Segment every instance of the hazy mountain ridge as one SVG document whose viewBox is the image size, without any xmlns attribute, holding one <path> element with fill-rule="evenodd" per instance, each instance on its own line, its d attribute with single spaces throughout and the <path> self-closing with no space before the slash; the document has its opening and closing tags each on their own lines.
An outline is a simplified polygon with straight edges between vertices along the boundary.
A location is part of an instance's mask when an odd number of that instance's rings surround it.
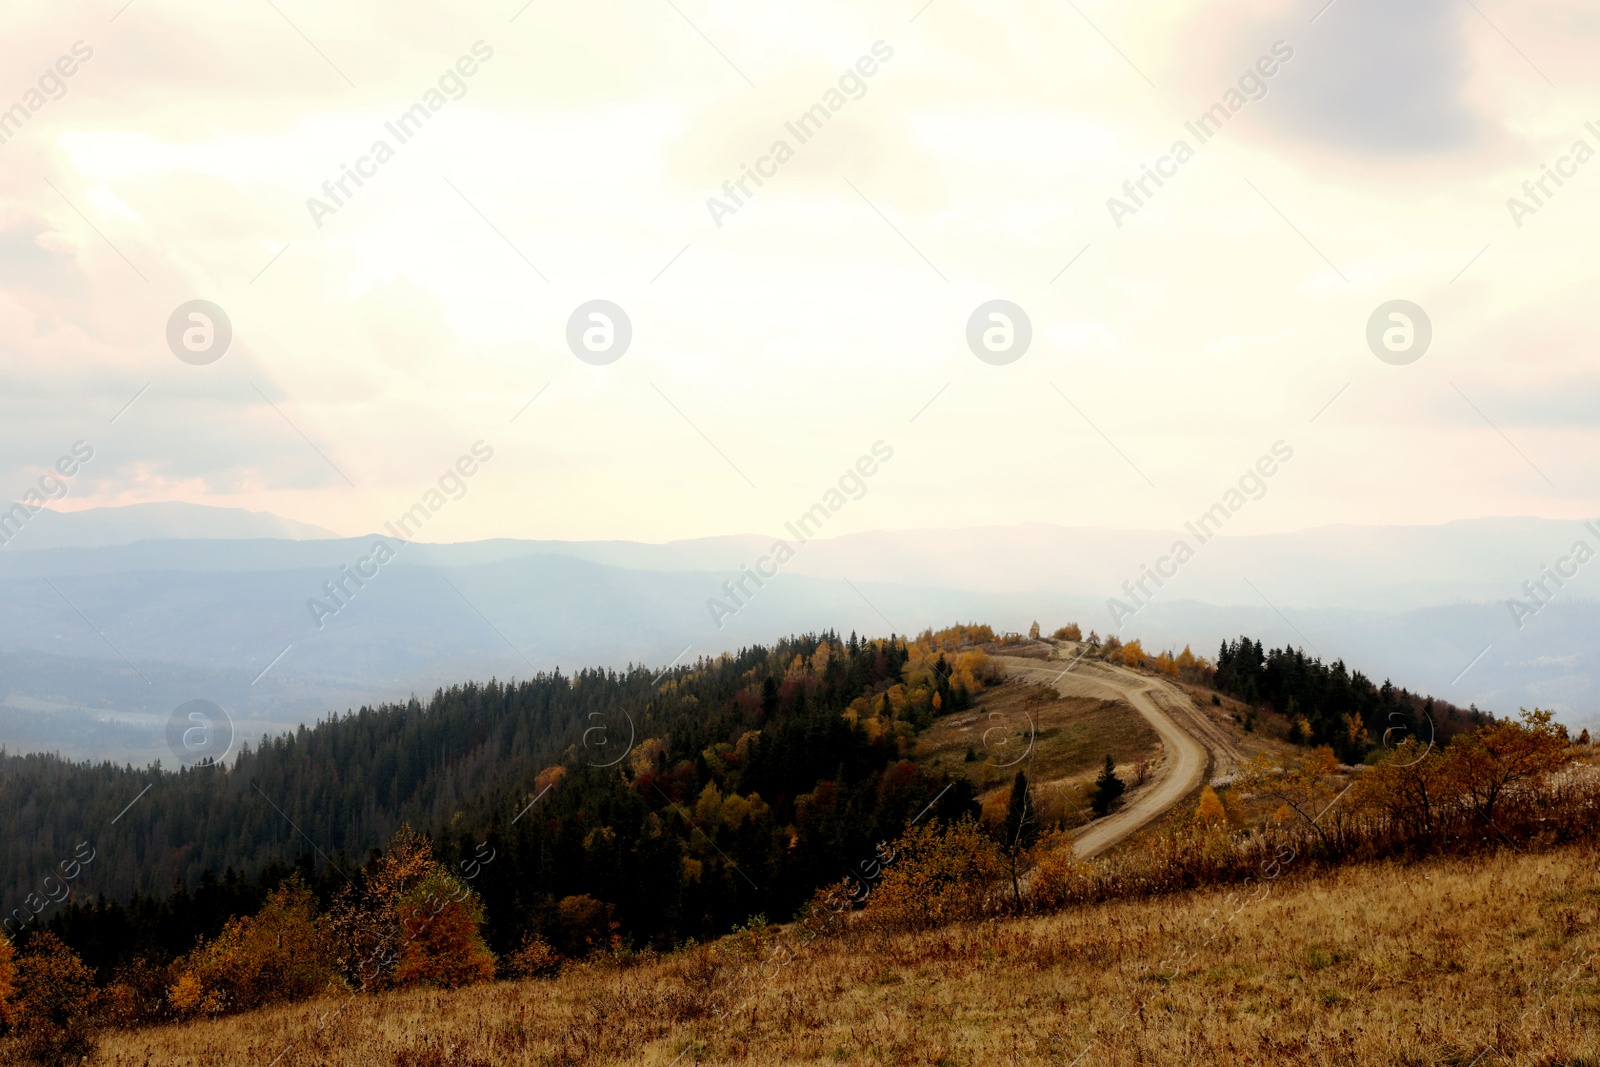
<svg viewBox="0 0 1600 1067">
<path fill-rule="evenodd" d="M 7 551 L 34 551 L 53 548 L 86 548 L 125 544 L 154 539 L 221 539 L 266 538 L 305 540 L 337 537 L 331 531 L 266 512 L 171 501 L 101 507 L 65 512 L 46 508 L 31 514 Z"/>
<path fill-rule="evenodd" d="M 806 542 L 779 576 L 735 599 L 723 587 L 772 543 L 760 534 L 663 543 L 492 540 L 448 545 L 395 543 L 397 557 L 358 587 L 346 578 L 338 600 L 327 591 L 379 538 L 154 540 L 126 544 L 0 551 L 0 672 L 5 705 L 42 717 L 52 709 L 131 718 L 151 732 L 185 699 L 212 699 L 259 733 L 380 699 L 399 699 L 471 678 L 522 677 L 558 666 L 664 664 L 808 630 L 907 632 L 960 620 L 986 621 L 1003 630 L 1076 621 L 1103 634 L 1114 628 L 1106 602 L 1167 550 L 1172 535 L 1149 531 L 1083 530 L 1038 526 L 855 534 Z M 1391 677 L 1399 684 L 1501 712 L 1539 702 L 1574 722 L 1593 719 L 1600 608 L 1583 573 L 1518 630 L 1504 601 L 1571 545 L 1579 524 L 1533 519 L 1489 519 L 1430 527 L 1334 527 L 1292 534 L 1214 539 L 1143 604 L 1119 634 L 1211 655 L 1221 640 L 1244 632 Z M 48 722 L 0 741 L 43 748 Z M 72 751 L 80 730 L 63 719 L 57 743 Z M 737 611 L 717 622 L 707 604 L 712 597 Z"/>
</svg>

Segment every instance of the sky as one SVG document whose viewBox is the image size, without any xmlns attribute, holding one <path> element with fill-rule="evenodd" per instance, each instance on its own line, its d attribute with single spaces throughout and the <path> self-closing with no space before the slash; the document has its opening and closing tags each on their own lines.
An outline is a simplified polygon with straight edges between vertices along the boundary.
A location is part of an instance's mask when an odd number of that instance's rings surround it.
<svg viewBox="0 0 1600 1067">
<path fill-rule="evenodd" d="M 1293 453 L 1229 532 L 1285 531 L 1332 523 L 1433 523 L 1490 515 L 1594 518 L 1600 475 L 1600 365 L 1592 356 L 1600 192 L 1600 10 L 1573 0 L 1517 6 L 1501 0 L 985 4 L 956 0 L 790 5 L 692 0 L 318 4 L 303 0 L 11 0 L 0 16 L 0 340 L 0 490 L 18 499 L 83 441 L 94 454 L 65 479 L 64 509 L 169 500 L 265 510 L 352 536 L 377 530 L 446 482 L 426 539 L 530 538 L 646 540 L 782 530 L 876 447 L 890 452 L 828 532 L 1018 523 L 1168 529 L 1207 508 L 1276 445 Z M 588 319 L 593 300 L 627 318 Z"/>
</svg>

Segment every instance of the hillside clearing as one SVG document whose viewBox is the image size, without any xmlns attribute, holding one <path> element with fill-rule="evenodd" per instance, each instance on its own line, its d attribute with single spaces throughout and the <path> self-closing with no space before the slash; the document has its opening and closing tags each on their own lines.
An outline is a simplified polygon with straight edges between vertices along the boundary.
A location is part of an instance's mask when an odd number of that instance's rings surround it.
<svg viewBox="0 0 1600 1067">
<path fill-rule="evenodd" d="M 1070 826 L 1088 820 L 1087 791 L 1106 753 L 1113 754 L 1120 766 L 1131 769 L 1141 761 L 1151 765 L 1163 754 L 1157 734 L 1134 708 L 1124 701 L 1084 697 L 1062 697 L 1040 684 L 1007 685 L 982 696 L 978 707 L 940 718 L 917 741 L 912 756 L 933 768 L 967 776 L 977 788 L 980 802 L 988 806 L 1003 804 L 1016 770 L 1025 771 L 1038 794 L 1042 814 L 1047 822 L 1060 819 Z M 966 762 L 969 748 L 977 758 Z"/>
</svg>

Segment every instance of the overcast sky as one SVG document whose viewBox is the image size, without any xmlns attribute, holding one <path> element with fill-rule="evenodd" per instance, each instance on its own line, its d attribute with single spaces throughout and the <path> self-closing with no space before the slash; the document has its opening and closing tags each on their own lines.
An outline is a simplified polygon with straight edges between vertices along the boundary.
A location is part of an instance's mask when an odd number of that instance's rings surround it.
<svg viewBox="0 0 1600 1067">
<path fill-rule="evenodd" d="M 93 447 L 61 507 L 175 500 L 262 509 L 352 535 L 374 530 L 417 501 L 480 439 L 494 452 L 426 536 L 663 539 L 781 529 L 881 440 L 894 452 L 828 531 L 1033 522 L 1170 528 L 1210 505 L 1279 440 L 1294 454 L 1229 532 L 1288 530 L 1329 523 L 1429 523 L 1486 515 L 1594 516 L 1600 476 L 1600 366 L 1593 354 L 1600 187 L 1600 12 L 1591 4 L 1366 0 L 1123 4 L 884 0 L 856 5 L 680 0 L 442 4 L 268 0 L 7 0 L 0 128 L 0 495 L 19 497 L 80 439 Z M 625 309 L 633 337 L 620 359 L 594 366 L 568 348 L 568 318 L 595 298 Z M 1431 322 L 1432 343 L 1413 363 L 1383 362 L 1368 344 L 1369 318 L 1392 300 L 1413 301 Z M 211 300 L 232 320 L 232 344 L 214 363 L 180 361 L 167 338 L 176 308 Z M 968 347 L 968 318 L 989 300 L 1010 300 L 1032 321 L 1028 350 L 1001 366 Z M 828 116 L 803 144 L 789 126 L 815 104 Z M 732 200 L 722 189 L 748 166 L 770 175 Z M 1227 120 L 1203 143 L 1190 126 L 1216 104 Z M 369 174 L 334 200 L 323 191 L 347 166 Z M 404 143 L 389 126 L 418 103 L 426 115 Z M 1147 165 L 1169 175 L 1128 196 Z"/>
</svg>

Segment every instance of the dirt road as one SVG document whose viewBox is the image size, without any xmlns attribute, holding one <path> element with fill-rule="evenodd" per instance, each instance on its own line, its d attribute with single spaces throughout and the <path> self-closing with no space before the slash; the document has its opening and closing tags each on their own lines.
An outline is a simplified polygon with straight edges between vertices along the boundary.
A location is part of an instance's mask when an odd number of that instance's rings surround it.
<svg viewBox="0 0 1600 1067">
<path fill-rule="evenodd" d="M 1074 847 L 1079 856 L 1089 858 L 1115 845 L 1169 810 L 1205 779 L 1208 766 L 1214 762 L 1219 773 L 1231 769 L 1241 756 L 1224 729 L 1207 719 L 1183 691 L 1163 681 L 1095 660 L 1075 660 L 1080 647 L 1064 643 L 1057 647 L 1060 659 L 1044 660 L 999 656 L 1012 678 L 1050 685 L 1063 695 L 1103 698 L 1113 696 L 1125 700 L 1143 716 L 1159 736 L 1165 756 L 1154 769 L 1152 779 L 1119 810 L 1079 830 Z"/>
</svg>

